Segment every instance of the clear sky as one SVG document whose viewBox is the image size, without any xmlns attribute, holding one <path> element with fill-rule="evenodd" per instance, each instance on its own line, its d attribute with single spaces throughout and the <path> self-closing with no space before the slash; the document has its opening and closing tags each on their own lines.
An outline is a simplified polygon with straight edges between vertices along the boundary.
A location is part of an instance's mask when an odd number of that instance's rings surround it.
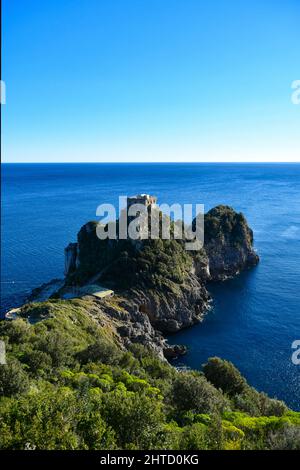
<svg viewBox="0 0 300 470">
<path fill-rule="evenodd" d="M 6 84 L 6 104 L 2 108 L 3 125 L 2 156 L 4 162 L 125 161 L 300 161 L 300 105 L 291 104 L 292 82 L 300 78 L 300 0 L 32 0 L 2 0 L 3 44 L 2 77 Z"/>
</svg>

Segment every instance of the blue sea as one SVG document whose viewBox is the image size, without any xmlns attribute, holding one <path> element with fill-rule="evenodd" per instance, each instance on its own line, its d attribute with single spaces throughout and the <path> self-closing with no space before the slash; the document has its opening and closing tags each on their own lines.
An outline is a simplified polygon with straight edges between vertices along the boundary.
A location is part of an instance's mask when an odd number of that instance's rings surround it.
<svg viewBox="0 0 300 470">
<path fill-rule="evenodd" d="M 300 337 L 300 165 L 293 164 L 186 164 L 2 164 L 2 210 L 1 305 L 2 313 L 13 306 L 20 305 L 32 289 L 53 278 L 63 277 L 64 247 L 71 241 L 75 241 L 77 232 L 86 221 L 96 219 L 96 207 L 103 202 L 117 204 L 119 195 L 129 195 L 140 192 L 157 195 L 160 203 L 204 203 L 206 211 L 218 204 L 227 204 L 244 213 L 254 231 L 255 245 L 262 260 L 257 267 L 228 282 L 208 285 L 213 298 L 213 308 L 203 323 L 181 332 L 169 338 L 172 343 L 185 343 L 189 348 L 188 354 L 180 362 L 197 369 L 210 357 L 216 355 L 234 362 L 252 385 L 274 397 L 285 400 L 294 409 L 300 409 L 300 367 L 292 364 L 292 342 Z"/>
</svg>

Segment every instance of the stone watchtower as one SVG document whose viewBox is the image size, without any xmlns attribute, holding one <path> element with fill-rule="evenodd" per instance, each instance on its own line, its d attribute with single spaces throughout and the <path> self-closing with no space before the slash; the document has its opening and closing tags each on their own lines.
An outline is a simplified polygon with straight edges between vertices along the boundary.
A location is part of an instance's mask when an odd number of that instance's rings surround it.
<svg viewBox="0 0 300 470">
<path fill-rule="evenodd" d="M 136 216 L 140 216 L 139 220 L 139 224 L 135 230 L 140 234 L 135 240 L 143 237 L 143 233 L 148 233 L 148 216 L 149 210 L 151 211 L 153 207 L 156 207 L 157 197 L 146 194 L 137 194 L 139 195 L 132 196 L 127 198 L 127 223 L 129 224 Z M 128 212 L 131 206 L 135 205 L 138 204 L 143 206 L 144 210 L 139 211 L 134 215 L 128 215 Z"/>
<path fill-rule="evenodd" d="M 157 197 L 146 194 L 137 194 L 139 195 L 132 196 L 127 198 L 127 212 L 130 207 L 131 206 L 135 204 L 140 204 L 146 207 L 145 208 L 152 205 L 156 205 L 157 199 Z"/>
</svg>

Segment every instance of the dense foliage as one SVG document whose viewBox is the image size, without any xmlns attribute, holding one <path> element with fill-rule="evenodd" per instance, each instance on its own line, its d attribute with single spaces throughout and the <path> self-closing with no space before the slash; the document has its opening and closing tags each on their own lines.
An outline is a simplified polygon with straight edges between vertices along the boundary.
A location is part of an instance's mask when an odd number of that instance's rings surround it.
<svg viewBox="0 0 300 470">
<path fill-rule="evenodd" d="M 74 272 L 70 273 L 67 279 L 67 284 L 83 284 L 89 281 L 94 276 L 98 274 L 102 284 L 121 290 L 139 286 L 158 289 L 167 289 L 176 294 L 176 285 L 181 284 L 192 267 L 192 258 L 184 248 L 184 243 L 180 240 L 149 239 L 134 243 L 130 239 L 120 240 L 100 240 L 96 235 L 97 222 L 88 222 L 80 231 L 78 235 L 79 255 L 79 266 Z"/>
<path fill-rule="evenodd" d="M 107 325 L 101 325 L 89 313 L 91 307 L 88 300 L 54 300 L 39 304 L 31 304 L 22 312 L 31 317 L 46 316 L 45 320 L 31 324 L 25 318 L 9 322 L 4 320 L 0 324 L 0 338 L 5 341 L 7 352 L 7 365 L 0 367 L 0 449 L 270 449 L 300 449 L 300 413 L 292 412 L 281 402 L 273 400 L 251 388 L 231 363 L 213 357 L 205 366 L 202 373 L 194 371 L 180 372 L 158 358 L 150 351 L 137 344 L 127 351 L 120 346 L 113 330 Z"/>
<path fill-rule="evenodd" d="M 238 213 L 228 206 L 219 205 L 206 213 L 204 219 L 204 246 L 202 250 L 190 251 L 185 250 L 185 240 L 176 238 L 179 226 L 183 234 L 186 234 L 185 227 L 182 221 L 173 221 L 168 217 L 159 212 L 159 225 L 157 239 L 132 240 L 128 239 L 99 239 L 97 235 L 97 222 L 90 222 L 84 225 L 79 232 L 77 237 L 78 257 L 72 271 L 67 274 L 66 285 L 78 285 L 98 281 L 102 284 L 120 291 L 136 287 L 145 287 L 159 291 L 170 291 L 176 295 L 179 291 L 178 286 L 187 281 L 193 265 L 199 267 L 208 265 L 208 259 L 218 249 L 231 247 L 235 252 L 222 251 L 222 258 L 226 259 L 229 264 L 237 264 L 235 271 L 243 269 L 247 263 L 247 255 L 252 254 L 252 260 L 251 266 L 257 264 L 257 256 L 252 253 L 253 235 L 243 214 Z M 170 228 L 170 239 L 162 239 L 162 224 L 163 219 Z M 118 234 L 119 220 L 118 220 L 103 227 L 107 233 L 113 225 Z M 148 233 L 151 233 L 151 210 L 146 219 L 148 226 Z M 193 222 L 191 228 L 195 230 L 197 217 Z M 198 276 L 200 269 L 196 269 Z M 240 252 L 243 247 L 245 252 Z"/>
<path fill-rule="evenodd" d="M 248 226 L 247 222 L 243 214 L 235 211 L 230 206 L 219 205 L 206 213 L 204 219 L 204 224 L 205 244 L 218 241 L 227 241 L 236 246 L 243 245 L 246 241 L 252 246 L 253 240 L 253 232 Z"/>
</svg>

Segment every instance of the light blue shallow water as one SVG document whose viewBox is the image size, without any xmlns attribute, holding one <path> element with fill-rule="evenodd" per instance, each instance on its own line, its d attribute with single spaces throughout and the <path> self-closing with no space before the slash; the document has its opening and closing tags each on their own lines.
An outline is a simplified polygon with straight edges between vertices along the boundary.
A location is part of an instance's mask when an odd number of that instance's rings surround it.
<svg viewBox="0 0 300 470">
<path fill-rule="evenodd" d="M 300 366 L 293 365 L 291 359 L 292 352 L 291 345 L 295 339 L 300 339 L 300 165 L 242 164 L 71 164 L 18 164 L 14 165 L 2 165 L 2 256 L 1 260 L 2 276 L 1 282 L 2 312 L 10 307 L 20 304 L 31 289 L 52 278 L 63 276 L 63 250 L 68 243 L 75 240 L 78 229 L 87 221 L 95 218 L 96 205 L 105 202 L 117 204 L 118 196 L 140 192 L 153 193 L 159 197 L 159 202 L 204 203 L 206 210 L 220 203 L 233 206 L 236 210 L 244 212 L 254 232 L 256 248 L 262 258 L 258 267 L 229 282 L 208 286 L 214 298 L 214 307 L 202 324 L 181 332 L 171 337 L 170 342 L 184 343 L 189 346 L 189 352 L 184 359 L 185 364 L 198 368 L 211 356 L 216 355 L 233 361 L 253 386 L 285 401 L 295 409 L 300 409 Z"/>
</svg>

